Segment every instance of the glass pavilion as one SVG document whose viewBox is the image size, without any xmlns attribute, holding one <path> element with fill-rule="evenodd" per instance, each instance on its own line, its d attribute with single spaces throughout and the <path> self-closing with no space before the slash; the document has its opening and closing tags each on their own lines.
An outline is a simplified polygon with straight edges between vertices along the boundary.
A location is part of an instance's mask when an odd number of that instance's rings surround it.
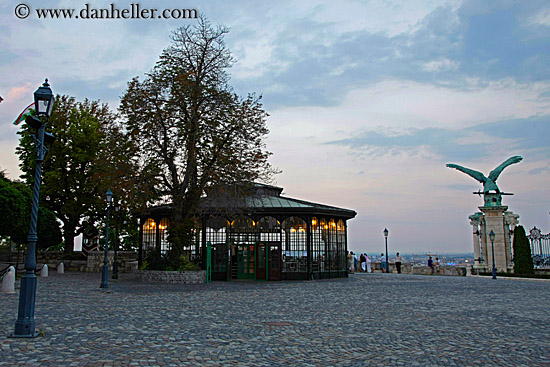
<svg viewBox="0 0 550 367">
<path fill-rule="evenodd" d="M 261 280 L 284 280 L 289 279 L 304 280 L 328 278 L 347 277 L 347 220 L 356 217 L 356 211 L 281 196 L 283 189 L 279 187 L 261 184 L 254 184 L 254 188 L 246 197 L 233 201 L 210 199 L 206 198 L 201 204 L 201 215 L 195 220 L 194 239 L 185 249 L 190 259 L 201 262 L 204 268 L 206 264 L 206 247 L 209 242 L 212 250 L 212 280 L 248 279 Z M 151 208 L 140 219 L 139 263 L 141 264 L 147 251 L 156 251 L 165 252 L 170 248 L 167 239 L 171 209 L 170 204 Z"/>
</svg>

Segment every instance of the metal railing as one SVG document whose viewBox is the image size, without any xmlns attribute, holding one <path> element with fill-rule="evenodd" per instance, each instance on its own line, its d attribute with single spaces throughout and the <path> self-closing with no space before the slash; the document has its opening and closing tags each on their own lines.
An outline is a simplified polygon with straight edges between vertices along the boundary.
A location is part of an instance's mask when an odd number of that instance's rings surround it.
<svg viewBox="0 0 550 367">
<path fill-rule="evenodd" d="M 531 248 L 531 252 L 533 261 L 535 268 L 550 268 L 550 234 L 542 234 L 540 229 L 536 227 L 533 227 L 527 236 L 529 240 Z"/>
</svg>

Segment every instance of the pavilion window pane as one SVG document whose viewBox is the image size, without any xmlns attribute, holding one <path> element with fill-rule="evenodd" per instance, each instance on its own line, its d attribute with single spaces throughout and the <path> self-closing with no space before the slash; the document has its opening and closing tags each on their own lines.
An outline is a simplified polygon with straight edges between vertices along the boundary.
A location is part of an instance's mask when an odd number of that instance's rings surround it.
<svg viewBox="0 0 550 367">
<path fill-rule="evenodd" d="M 171 247 L 168 241 L 168 233 L 167 229 L 169 223 L 167 218 L 162 218 L 158 226 L 160 238 L 160 242 L 161 254 L 165 255 L 170 249 Z"/>
<path fill-rule="evenodd" d="M 234 220 L 231 224 L 231 228 L 230 237 L 232 241 L 236 244 L 247 244 L 251 245 L 255 244 L 258 240 L 258 234 L 255 222 L 250 218 L 242 217 Z"/>
<path fill-rule="evenodd" d="M 156 234 L 157 226 L 156 222 L 152 219 L 148 218 L 144 224 L 142 228 L 143 236 L 143 249 L 145 252 L 153 250 L 156 248 Z"/>
<path fill-rule="evenodd" d="M 281 242 L 281 224 L 276 218 L 269 216 L 263 217 L 258 221 L 259 233 L 261 242 Z"/>
<path fill-rule="evenodd" d="M 340 219 L 337 224 L 337 234 L 338 246 L 339 260 L 340 258 L 339 265 L 339 271 L 346 271 L 346 255 L 347 257 L 346 250 L 346 232 L 345 225 L 344 221 Z"/>
<path fill-rule="evenodd" d="M 211 218 L 207 221 L 206 232 L 206 241 L 211 243 L 212 245 L 217 244 L 226 244 L 227 238 L 226 233 L 227 235 L 227 227 L 229 226 L 229 222 L 224 218 L 220 217 Z"/>
<path fill-rule="evenodd" d="M 226 273 L 228 264 L 228 252 L 227 235 L 229 223 L 224 217 L 215 217 L 208 220 L 206 224 L 206 242 L 210 242 L 213 250 L 213 260 L 212 271 L 217 272 Z"/>
<path fill-rule="evenodd" d="M 191 239 L 190 243 L 185 244 L 183 248 L 185 254 L 190 260 L 194 260 L 200 257 L 201 242 L 202 236 L 202 227 L 199 221 L 193 219 L 194 226 L 191 230 Z"/>
<path fill-rule="evenodd" d="M 337 266 L 338 261 L 337 242 L 337 230 L 335 220 L 331 219 L 328 224 L 328 234 L 329 240 L 328 251 L 328 255 L 330 266 L 329 270 L 334 271 L 338 270 L 338 264 Z"/>
<path fill-rule="evenodd" d="M 285 238 L 283 248 L 283 272 L 307 272 L 307 241 L 306 222 L 302 219 L 298 217 L 291 217 L 284 220 L 282 225 Z"/>
<path fill-rule="evenodd" d="M 318 272 L 322 271 L 321 268 L 322 255 L 321 254 L 321 227 L 319 222 L 317 218 L 313 216 L 311 223 L 311 240 L 312 262 L 312 272 Z"/>
<path fill-rule="evenodd" d="M 320 245 L 321 267 L 321 271 L 324 272 L 330 270 L 330 264 L 328 256 L 329 254 L 328 248 L 329 244 L 328 225 L 325 218 L 320 219 L 320 227 L 321 241 Z"/>
</svg>

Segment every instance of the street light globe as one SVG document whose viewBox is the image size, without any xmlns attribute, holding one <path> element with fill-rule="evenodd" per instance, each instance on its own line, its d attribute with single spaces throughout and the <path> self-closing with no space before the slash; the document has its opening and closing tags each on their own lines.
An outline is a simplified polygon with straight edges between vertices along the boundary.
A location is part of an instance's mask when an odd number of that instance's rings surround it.
<svg viewBox="0 0 550 367">
<path fill-rule="evenodd" d="M 383 232 L 385 237 L 388 237 L 389 232 L 387 228 L 385 228 Z"/>
<path fill-rule="evenodd" d="M 495 240 L 495 234 L 493 230 L 491 230 L 489 234 L 490 240 L 493 241 Z"/>
<path fill-rule="evenodd" d="M 106 193 L 106 197 L 107 203 L 111 203 L 112 202 L 113 194 L 110 189 L 111 188 L 109 188 Z"/>
<path fill-rule="evenodd" d="M 48 83 L 48 79 L 46 79 L 42 86 L 37 89 L 34 94 L 35 110 L 38 116 L 43 116 L 50 117 L 52 111 L 55 98 L 49 84 Z"/>
</svg>

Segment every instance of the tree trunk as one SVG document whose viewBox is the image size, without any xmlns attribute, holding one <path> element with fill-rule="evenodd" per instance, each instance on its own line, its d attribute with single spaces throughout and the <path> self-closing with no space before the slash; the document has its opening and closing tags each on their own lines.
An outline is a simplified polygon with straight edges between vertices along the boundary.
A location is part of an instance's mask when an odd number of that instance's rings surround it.
<svg viewBox="0 0 550 367">
<path fill-rule="evenodd" d="M 74 245 L 75 231 L 76 231 L 75 227 L 71 227 L 65 225 L 63 229 L 64 243 L 64 252 L 67 254 L 72 254 L 74 251 Z"/>
</svg>

